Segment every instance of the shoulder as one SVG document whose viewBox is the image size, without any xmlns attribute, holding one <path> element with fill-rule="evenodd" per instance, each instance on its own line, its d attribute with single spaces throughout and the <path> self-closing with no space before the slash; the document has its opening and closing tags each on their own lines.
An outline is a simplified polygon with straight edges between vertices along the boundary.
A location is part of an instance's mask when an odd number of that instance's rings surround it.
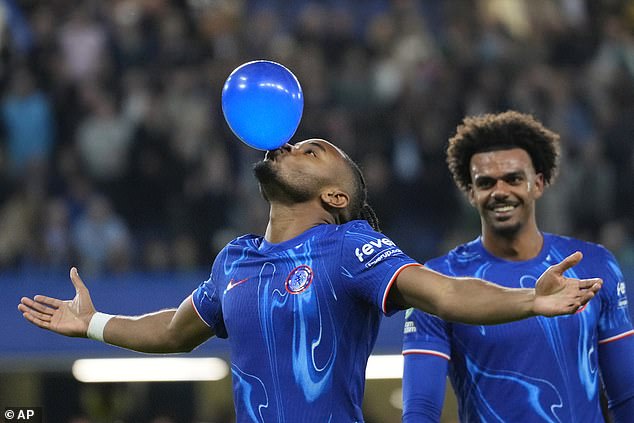
<svg viewBox="0 0 634 423">
<path fill-rule="evenodd" d="M 386 243 L 392 245 L 393 243 L 386 234 L 377 231 L 372 228 L 366 220 L 354 220 L 341 225 L 327 225 L 332 227 L 332 230 L 345 240 L 346 243 L 352 242 L 356 243 L 358 242 L 365 243 L 371 240 L 385 240 Z"/>
<path fill-rule="evenodd" d="M 571 253 L 578 250 L 584 254 L 584 260 L 601 261 L 607 260 L 611 261 L 615 261 L 614 255 L 605 247 L 603 245 L 567 236 L 544 233 L 544 237 L 550 240 L 551 244 L 556 248 Z"/>
<path fill-rule="evenodd" d="M 396 247 L 395 243 L 389 238 L 389 236 L 372 228 L 366 220 L 355 220 L 336 227 L 337 229 L 343 237 L 345 245 L 354 245 L 358 247 L 363 248 L 368 251 L 376 249 L 381 249 L 387 247 Z"/>
<path fill-rule="evenodd" d="M 325 226 L 329 226 L 336 230 L 340 230 L 345 233 L 358 231 L 367 232 L 372 232 L 379 233 L 372 228 L 366 220 L 353 220 L 341 225 L 323 225 Z"/>
<path fill-rule="evenodd" d="M 258 235 L 252 234 L 245 234 L 236 238 L 235 238 L 226 245 L 225 248 L 251 246 L 257 246 L 262 242 L 263 237 Z"/>
<path fill-rule="evenodd" d="M 574 268 L 584 277 L 600 277 L 604 279 L 604 284 L 617 283 L 623 279 L 623 273 L 614 255 L 603 245 L 574 238 L 560 235 L 544 234 L 551 238 L 551 247 L 565 256 L 579 250 L 583 255 L 583 260 Z M 603 289 L 602 292 L 607 290 Z"/>
<path fill-rule="evenodd" d="M 231 256 L 235 254 L 244 254 L 244 252 L 253 249 L 258 249 L 262 242 L 263 238 L 264 237 L 252 234 L 246 234 L 235 238 L 227 243 L 220 251 L 216 257 L 216 262 L 220 257 L 227 256 Z"/>
<path fill-rule="evenodd" d="M 349 264 L 362 265 L 362 267 L 367 269 L 375 267 L 378 263 L 395 263 L 399 261 L 415 262 L 392 241 L 386 234 L 376 231 L 365 220 L 355 220 L 347 223 L 338 227 L 343 235 L 343 241 L 341 244 L 341 258 L 345 264 Z"/>
<path fill-rule="evenodd" d="M 447 269 L 451 267 L 460 266 L 467 266 L 482 259 L 480 238 L 475 239 L 466 243 L 458 245 L 445 254 L 431 259 L 426 262 L 425 266 L 438 271 Z"/>
</svg>

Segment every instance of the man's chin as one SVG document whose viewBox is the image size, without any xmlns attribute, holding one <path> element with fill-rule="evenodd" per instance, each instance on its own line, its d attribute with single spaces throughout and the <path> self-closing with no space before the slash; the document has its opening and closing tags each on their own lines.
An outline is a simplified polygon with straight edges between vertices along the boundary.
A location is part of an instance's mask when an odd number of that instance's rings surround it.
<svg viewBox="0 0 634 423">
<path fill-rule="evenodd" d="M 260 191 L 265 200 L 270 202 L 275 201 L 287 204 L 299 203 L 307 201 L 312 198 L 312 193 L 301 189 L 283 181 L 274 166 L 272 161 L 264 160 L 256 163 L 253 167 L 254 174 L 259 183 Z"/>
<path fill-rule="evenodd" d="M 254 175 L 260 184 L 266 184 L 276 179 L 276 175 L 272 165 L 272 162 L 267 160 L 261 160 L 253 165 L 253 171 Z"/>
<path fill-rule="evenodd" d="M 496 233 L 502 236 L 507 237 L 513 236 L 519 232 L 521 225 L 517 222 L 509 218 L 504 220 L 497 220 L 494 222 L 489 222 L 490 228 Z"/>
<path fill-rule="evenodd" d="M 492 226 L 493 232 L 503 237 L 508 238 L 514 237 L 520 230 L 520 225 L 516 223 L 508 222 L 508 224 L 497 224 Z"/>
</svg>

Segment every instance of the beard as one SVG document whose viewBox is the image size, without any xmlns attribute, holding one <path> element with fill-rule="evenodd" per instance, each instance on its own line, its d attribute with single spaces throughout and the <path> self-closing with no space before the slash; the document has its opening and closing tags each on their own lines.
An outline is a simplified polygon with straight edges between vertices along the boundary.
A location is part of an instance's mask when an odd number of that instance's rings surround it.
<svg viewBox="0 0 634 423">
<path fill-rule="evenodd" d="M 315 193 L 305 187 L 298 185 L 292 185 L 289 181 L 285 181 L 279 173 L 274 167 L 271 161 L 263 160 L 253 165 L 253 172 L 260 185 L 260 191 L 264 199 L 269 202 L 276 201 L 286 204 L 292 204 L 305 202 L 313 198 Z"/>
<path fill-rule="evenodd" d="M 492 225 L 493 231 L 499 236 L 503 238 L 509 239 L 513 239 L 520 231 L 522 227 L 521 223 L 517 222 L 516 223 L 507 225 Z"/>
<path fill-rule="evenodd" d="M 512 239 L 516 237 L 521 231 L 525 224 L 520 216 L 514 216 L 508 219 L 504 220 L 498 220 L 494 217 L 489 215 L 484 217 L 485 221 L 484 222 L 487 227 L 494 233 L 498 236 L 505 239 Z"/>
</svg>

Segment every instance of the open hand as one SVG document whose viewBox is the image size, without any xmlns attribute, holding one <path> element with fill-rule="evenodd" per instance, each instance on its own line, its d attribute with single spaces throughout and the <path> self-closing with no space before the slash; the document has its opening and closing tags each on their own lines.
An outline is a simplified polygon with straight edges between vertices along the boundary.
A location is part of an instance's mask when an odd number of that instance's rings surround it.
<svg viewBox="0 0 634 423">
<path fill-rule="evenodd" d="M 582 279 L 571 278 L 563 276 L 564 272 L 575 265 L 580 262 L 583 256 L 581 252 L 575 252 L 556 265 L 550 266 L 540 277 L 537 281 L 535 288 L 536 295 L 534 305 L 534 311 L 537 315 L 552 316 L 574 313 L 591 300 L 599 290 L 603 282 L 600 278 Z"/>
<path fill-rule="evenodd" d="M 86 337 L 87 328 L 91 318 L 95 311 L 89 292 L 78 274 L 77 270 L 74 266 L 70 271 L 70 278 L 76 290 L 76 296 L 71 300 L 61 300 L 41 295 L 37 295 L 32 299 L 23 297 L 18 307 L 25 319 L 39 327 L 64 335 L 74 337 Z"/>
</svg>

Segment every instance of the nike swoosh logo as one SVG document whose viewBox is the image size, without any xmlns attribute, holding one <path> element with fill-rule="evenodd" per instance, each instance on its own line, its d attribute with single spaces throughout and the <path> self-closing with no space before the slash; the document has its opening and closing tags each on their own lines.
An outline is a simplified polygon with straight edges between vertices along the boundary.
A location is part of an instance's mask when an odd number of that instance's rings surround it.
<svg viewBox="0 0 634 423">
<path fill-rule="evenodd" d="M 226 292 L 243 283 L 249 280 L 247 278 L 241 280 L 235 281 L 234 282 L 233 277 L 228 284 L 225 291 Z"/>
</svg>

